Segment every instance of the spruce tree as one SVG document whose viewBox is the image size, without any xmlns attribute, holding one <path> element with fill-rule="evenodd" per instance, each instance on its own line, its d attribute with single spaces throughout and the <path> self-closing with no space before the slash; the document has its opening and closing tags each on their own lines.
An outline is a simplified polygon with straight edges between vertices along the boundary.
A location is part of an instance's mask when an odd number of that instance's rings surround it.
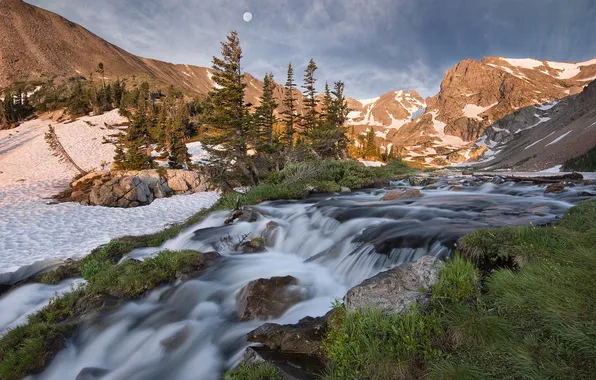
<svg viewBox="0 0 596 380">
<path fill-rule="evenodd" d="M 304 89 L 303 93 L 305 97 L 304 112 L 302 120 L 303 122 L 304 134 L 308 136 L 316 126 L 317 124 L 318 111 L 316 109 L 318 102 L 316 95 L 316 88 L 315 86 L 316 82 L 315 73 L 318 68 L 313 59 L 311 59 L 305 71 L 304 78 L 304 83 L 302 87 Z"/>
<path fill-rule="evenodd" d="M 296 104 L 297 100 L 294 93 L 296 87 L 293 76 L 293 68 L 290 62 L 288 66 L 287 79 L 284 89 L 284 94 L 283 105 L 284 109 L 282 113 L 284 122 L 286 127 L 286 141 L 289 151 L 293 150 L 294 142 L 294 136 L 296 121 Z"/>
<path fill-rule="evenodd" d="M 213 57 L 213 81 L 217 86 L 210 91 L 208 99 L 210 104 L 208 113 L 204 119 L 208 132 L 203 140 L 206 150 L 210 156 L 206 166 L 213 179 L 222 185 L 226 185 L 231 180 L 247 180 L 250 176 L 250 171 L 247 164 L 247 147 L 245 134 L 247 121 L 244 100 L 245 87 L 244 78 L 241 68 L 242 51 L 237 31 L 232 31 L 227 37 L 226 42 L 221 42 L 221 58 Z"/>
<path fill-rule="evenodd" d="M 189 112 L 188 108 L 184 103 L 180 103 L 176 109 L 176 116 L 172 124 L 169 141 L 171 141 L 170 145 L 169 166 L 172 168 L 180 169 L 189 167 L 191 163 L 191 158 L 188 152 L 185 142 L 185 131 L 189 121 Z"/>
<path fill-rule="evenodd" d="M 365 140 L 366 145 L 365 147 L 364 154 L 366 158 L 377 158 L 378 156 L 378 149 L 376 145 L 376 138 L 375 140 L 376 135 L 374 129 L 374 127 L 369 127 L 371 128 L 367 131 L 366 138 L 366 142 Z"/>
<path fill-rule="evenodd" d="M 149 131 L 150 121 L 147 114 L 147 103 L 142 99 L 146 99 L 148 95 L 148 84 L 142 84 L 139 96 L 139 104 L 136 111 L 133 115 L 125 137 L 125 144 L 124 168 L 130 170 L 137 170 L 148 169 L 152 167 L 151 148 Z"/>
<path fill-rule="evenodd" d="M 322 108 L 322 112 L 321 117 L 327 122 L 334 123 L 334 119 L 333 100 L 330 89 L 326 81 L 323 99 L 321 104 Z"/>
<path fill-rule="evenodd" d="M 273 152 L 273 127 L 275 120 L 274 111 L 278 105 L 273 95 L 274 85 L 273 75 L 270 73 L 265 75 L 263 90 L 260 100 L 260 105 L 255 112 L 255 118 L 259 139 L 259 143 L 256 149 L 269 153 Z"/>
</svg>

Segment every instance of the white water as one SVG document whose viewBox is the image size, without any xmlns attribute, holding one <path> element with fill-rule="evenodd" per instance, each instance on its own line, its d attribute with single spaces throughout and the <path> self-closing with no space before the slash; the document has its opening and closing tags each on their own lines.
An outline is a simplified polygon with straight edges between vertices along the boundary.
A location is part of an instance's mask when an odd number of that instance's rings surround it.
<svg viewBox="0 0 596 380">
<path fill-rule="evenodd" d="M 227 213 L 215 213 L 202 222 L 189 228 L 178 237 L 165 243 L 160 249 L 194 249 L 202 251 L 218 250 L 224 257 L 223 261 L 209 270 L 198 279 L 156 290 L 144 299 L 129 303 L 113 313 L 99 317 L 80 328 L 51 364 L 37 379 L 74 379 L 85 369 L 86 379 L 216 379 L 227 369 L 238 363 L 247 344 L 245 334 L 261 325 L 262 321 L 240 322 L 236 315 L 236 295 L 243 286 L 255 279 L 290 275 L 297 278 L 302 292 L 309 299 L 292 307 L 280 318 L 269 322 L 294 323 L 305 316 L 319 316 L 325 314 L 334 300 L 343 297 L 349 288 L 382 271 L 427 254 L 438 256 L 447 255 L 459 236 L 481 227 L 545 223 L 560 215 L 580 199 L 577 193 L 586 187 L 577 187 L 556 195 L 543 195 L 543 187 L 507 183 L 502 185 L 485 184 L 479 187 L 468 187 L 462 192 L 446 191 L 446 183 L 442 181 L 440 190 L 423 191 L 425 197 L 401 201 L 379 202 L 384 191 L 357 192 L 347 195 L 321 196 L 302 201 L 268 202 L 254 208 L 260 216 L 255 223 L 237 222 L 229 226 L 222 225 Z M 221 237 L 261 236 L 271 221 L 279 225 L 276 236 L 264 254 L 240 254 L 221 242 Z M 130 256 L 138 259 L 156 253 L 159 248 L 134 251 Z M 0 309 L 4 310 L 6 300 L 13 292 L 0 299 Z"/>
</svg>

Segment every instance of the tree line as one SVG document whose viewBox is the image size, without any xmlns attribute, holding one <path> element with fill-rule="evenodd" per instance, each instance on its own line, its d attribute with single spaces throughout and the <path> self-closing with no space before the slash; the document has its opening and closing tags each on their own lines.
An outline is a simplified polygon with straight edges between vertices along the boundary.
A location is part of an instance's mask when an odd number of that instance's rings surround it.
<svg viewBox="0 0 596 380">
<path fill-rule="evenodd" d="M 221 45 L 221 57 L 213 57 L 213 80 L 216 85 L 208 94 L 202 119 L 204 130 L 203 142 L 210 157 L 205 166 L 211 177 L 220 187 L 227 188 L 239 184 L 259 184 L 270 173 L 281 169 L 288 163 L 315 158 L 348 158 L 348 139 L 345 124 L 349 111 L 344 92 L 344 82 L 334 82 L 333 89 L 327 83 L 321 99 L 316 93 L 316 72 L 318 67 L 312 58 L 305 69 L 302 90 L 303 99 L 299 99 L 299 91 L 295 82 L 293 66 L 289 63 L 280 114 L 275 113 L 279 105 L 274 96 L 275 83 L 272 73 L 265 74 L 263 89 L 258 106 L 251 112 L 252 105 L 245 102 L 246 85 L 241 65 L 242 51 L 237 31 L 232 31 Z"/>
</svg>

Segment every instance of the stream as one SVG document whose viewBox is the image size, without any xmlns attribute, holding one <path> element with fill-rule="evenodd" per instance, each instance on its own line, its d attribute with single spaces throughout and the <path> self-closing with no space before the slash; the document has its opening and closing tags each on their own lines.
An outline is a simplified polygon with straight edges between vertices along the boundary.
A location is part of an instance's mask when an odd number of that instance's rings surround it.
<svg viewBox="0 0 596 380">
<path fill-rule="evenodd" d="M 545 224 L 563 215 L 568 208 L 589 197 L 580 195 L 582 191 L 594 192 L 594 186 L 576 186 L 555 194 L 544 194 L 544 185 L 506 183 L 498 185 L 488 182 L 478 186 L 466 186 L 451 192 L 446 177 L 436 184 L 436 189 L 422 190 L 423 197 L 392 201 L 379 201 L 387 189 L 362 190 L 346 194 L 315 195 L 303 200 L 265 202 L 253 208 L 256 221 L 223 224 L 230 212 L 216 212 L 158 248 L 134 250 L 125 259 L 142 259 L 165 249 L 177 250 L 218 251 L 224 258 L 197 279 L 160 288 L 142 299 L 128 303 L 115 311 L 82 326 L 45 370 L 30 379 L 99 379 L 121 380 L 174 379 L 215 379 L 239 362 L 246 347 L 245 335 L 265 322 L 261 321 L 240 321 L 237 315 L 236 298 L 241 288 L 254 279 L 291 275 L 299 280 L 300 291 L 307 300 L 294 305 L 279 318 L 267 322 L 294 323 L 306 316 L 322 316 L 329 310 L 333 301 L 342 298 L 349 289 L 375 274 L 426 255 L 445 257 L 451 253 L 460 237 L 479 228 L 494 226 Z M 24 316 L 42 307 L 55 292 L 63 292 L 81 279 L 74 279 L 55 286 L 36 284 L 22 286 L 0 298 L 0 333 L 24 321 Z M 231 242 L 266 235 L 267 249 L 265 253 L 245 254 L 235 251 Z M 392 188 L 409 186 L 404 182 L 396 182 Z"/>
</svg>

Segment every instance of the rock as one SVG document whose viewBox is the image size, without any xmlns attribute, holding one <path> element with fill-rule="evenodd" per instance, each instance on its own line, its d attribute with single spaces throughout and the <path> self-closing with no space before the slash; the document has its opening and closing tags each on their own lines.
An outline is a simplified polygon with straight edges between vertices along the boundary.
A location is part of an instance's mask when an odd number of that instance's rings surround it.
<svg viewBox="0 0 596 380">
<path fill-rule="evenodd" d="M 396 190 L 388 190 L 385 194 L 381 199 L 381 201 L 391 201 L 396 200 L 413 198 L 422 197 L 422 193 L 417 189 L 398 189 Z"/>
<path fill-rule="evenodd" d="M 462 175 L 465 176 L 473 176 L 473 172 L 471 171 L 462 171 Z"/>
<path fill-rule="evenodd" d="M 317 192 L 317 189 L 312 186 L 313 185 L 308 185 L 305 189 L 306 191 L 310 193 Z"/>
<path fill-rule="evenodd" d="M 579 193 L 579 196 L 582 197 L 592 197 L 596 196 L 596 193 L 592 193 L 584 191 L 583 191 Z"/>
<path fill-rule="evenodd" d="M 334 312 L 332 309 L 325 316 L 316 318 L 310 317 L 306 317 L 300 320 L 297 324 L 283 325 L 272 323 L 266 323 L 258 328 L 248 333 L 247 338 L 248 342 L 254 342 L 262 344 L 269 349 L 286 352 L 307 354 L 313 355 L 318 353 L 323 339 L 325 337 L 329 327 L 329 322 Z"/>
<path fill-rule="evenodd" d="M 283 277 L 274 277 L 267 279 L 259 279 L 248 283 L 239 293 L 237 299 L 237 307 L 240 320 L 266 320 L 271 317 L 275 318 L 279 317 L 288 309 L 295 304 L 305 299 L 298 285 L 298 280 L 290 275 Z"/>
<path fill-rule="evenodd" d="M 219 253 L 213 251 L 211 252 L 199 253 L 198 251 L 193 260 L 189 260 L 182 268 L 177 271 L 175 277 L 179 280 L 183 281 L 187 281 L 197 277 L 199 275 L 206 269 L 210 267 L 215 263 L 219 261 L 221 257 Z"/>
<path fill-rule="evenodd" d="M 555 183 L 557 184 L 552 184 L 547 186 L 544 192 L 545 193 L 552 193 L 564 191 L 565 185 L 564 183 Z"/>
<path fill-rule="evenodd" d="M 439 176 L 444 177 L 453 176 L 454 174 L 451 170 L 447 169 L 440 169 L 435 171 L 432 173 L 436 176 Z"/>
<path fill-rule="evenodd" d="M 451 186 L 449 189 L 449 191 L 458 192 L 464 191 L 464 188 L 461 186 Z"/>
<path fill-rule="evenodd" d="M 437 178 L 419 176 L 417 177 L 411 177 L 409 178 L 409 182 L 411 186 L 427 186 L 432 184 L 438 181 L 438 178 Z"/>
<path fill-rule="evenodd" d="M 341 188 L 340 192 L 343 193 L 350 193 L 353 191 L 350 188 L 346 187 L 341 187 Z"/>
<path fill-rule="evenodd" d="M 265 243 L 263 238 L 259 237 L 255 237 L 249 241 L 245 241 L 237 245 L 234 249 L 239 252 L 246 253 L 260 253 L 265 251 Z"/>
<path fill-rule="evenodd" d="M 175 351 L 187 342 L 191 332 L 191 328 L 187 325 L 172 333 L 172 335 L 168 337 L 163 339 L 159 342 L 166 352 L 171 352 Z"/>
<path fill-rule="evenodd" d="M 596 184 L 595 183 L 595 181 L 591 180 L 585 180 L 583 184 L 584 186 L 588 186 Z"/>
<path fill-rule="evenodd" d="M 461 183 L 457 181 L 450 181 L 449 180 L 448 185 L 453 186 L 457 186 L 461 185 Z"/>
<path fill-rule="evenodd" d="M 83 183 L 90 182 L 104 178 L 110 174 L 107 172 L 91 172 L 75 181 L 70 184 L 71 188 L 76 188 L 83 184 Z"/>
<path fill-rule="evenodd" d="M 253 364 L 268 363 L 277 367 L 279 374 L 284 380 L 310 380 L 322 378 L 326 370 L 326 366 L 323 360 L 317 356 L 302 354 L 280 352 L 261 347 L 248 347 L 244 353 L 243 363 L 249 365 Z"/>
<path fill-rule="evenodd" d="M 505 181 L 502 177 L 497 175 L 493 177 L 491 182 L 498 185 L 504 183 Z"/>
<path fill-rule="evenodd" d="M 411 305 L 415 303 L 426 302 L 429 296 L 427 292 L 438 279 L 440 271 L 440 262 L 430 256 L 424 256 L 414 262 L 408 263 L 391 270 L 383 272 L 350 289 L 344 298 L 344 304 L 349 312 L 371 308 L 377 308 L 388 314 L 395 314 L 404 312 L 410 309 Z"/>
<path fill-rule="evenodd" d="M 94 380 L 102 378 L 104 376 L 110 372 L 109 370 L 101 368 L 91 367 L 84 367 L 79 373 L 75 379 L 76 380 Z"/>
<path fill-rule="evenodd" d="M 278 233 L 280 228 L 279 224 L 273 221 L 269 221 L 271 222 L 268 222 L 266 228 L 262 234 L 262 237 L 264 241 L 265 246 L 272 247 L 274 246 L 277 239 Z"/>
<path fill-rule="evenodd" d="M 235 210 L 225 219 L 224 224 L 230 224 L 237 220 L 244 222 L 249 222 L 251 223 L 257 221 L 260 215 L 254 208 L 249 207 L 245 207 Z"/>
<path fill-rule="evenodd" d="M 55 199 L 50 199 L 45 202 L 46 205 L 54 205 L 59 204 L 59 201 Z"/>
</svg>

